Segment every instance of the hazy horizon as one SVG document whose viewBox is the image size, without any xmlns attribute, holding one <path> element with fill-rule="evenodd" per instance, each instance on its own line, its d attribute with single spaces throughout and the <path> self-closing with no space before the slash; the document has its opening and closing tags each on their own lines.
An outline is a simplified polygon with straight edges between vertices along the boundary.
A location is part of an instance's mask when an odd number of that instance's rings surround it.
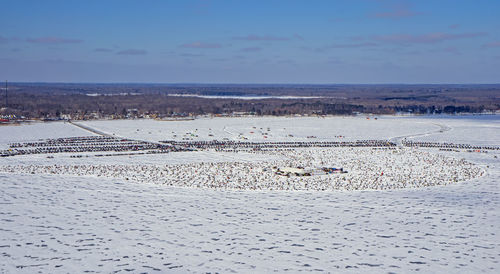
<svg viewBox="0 0 500 274">
<path fill-rule="evenodd" d="M 268 82 L 270 83 L 258 82 L 253 83 L 219 82 L 62 82 L 49 82 L 33 81 L 29 82 L 15 81 L 15 82 L 7 80 L 8 84 L 30 84 L 55 85 L 72 84 L 79 85 L 77 84 L 86 85 L 182 85 L 194 85 L 199 86 L 210 85 L 219 86 L 217 85 L 228 86 L 371 86 L 369 85 L 378 86 L 456 86 L 454 85 L 463 86 L 493 86 L 500 85 L 500 82 L 482 83 L 390 83 L 392 82 L 384 83 L 276 83 Z M 6 83 L 4 81 L 0 83 Z"/>
</svg>

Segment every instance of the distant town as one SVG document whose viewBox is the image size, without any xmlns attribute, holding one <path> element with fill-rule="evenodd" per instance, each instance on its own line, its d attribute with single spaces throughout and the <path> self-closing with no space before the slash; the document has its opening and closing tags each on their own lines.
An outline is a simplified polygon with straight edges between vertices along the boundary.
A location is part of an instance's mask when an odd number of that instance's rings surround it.
<svg viewBox="0 0 500 274">
<path fill-rule="evenodd" d="M 214 84 L 210 85 L 196 84 L 82 84 L 40 83 L 10 83 L 2 89 L 0 114 L 2 123 L 17 122 L 28 120 L 74 120 L 151 118 L 152 119 L 191 119 L 197 116 L 261 116 L 265 115 L 278 116 L 294 115 L 299 116 L 348 115 L 365 114 L 413 114 L 417 115 L 436 114 L 499 113 L 500 107 L 500 85 L 260 85 Z"/>
</svg>

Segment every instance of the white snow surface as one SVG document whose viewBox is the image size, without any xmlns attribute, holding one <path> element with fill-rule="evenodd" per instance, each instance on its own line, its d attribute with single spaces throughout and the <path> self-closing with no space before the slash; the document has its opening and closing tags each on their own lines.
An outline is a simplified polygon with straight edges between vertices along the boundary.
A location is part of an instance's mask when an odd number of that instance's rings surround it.
<svg viewBox="0 0 500 274">
<path fill-rule="evenodd" d="M 0 173 L 0 273 L 133 272 L 183 273 L 190 272 L 238 272 L 251 273 L 315 271 L 326 272 L 404 273 L 414 271 L 425 273 L 498 273 L 500 266 L 500 211 L 500 176 L 499 153 L 494 151 L 487 153 L 445 152 L 434 149 L 422 149 L 422 153 L 440 154 L 450 158 L 463 158 L 485 171 L 484 175 L 475 179 L 447 185 L 414 189 L 355 191 L 243 191 L 169 187 L 161 184 L 141 183 L 113 178 L 59 175 Z M 125 121 L 95 121 L 83 123 L 99 130 L 125 137 L 155 141 L 171 139 L 173 130 L 176 134 L 192 133 L 200 139 L 238 139 L 239 132 L 251 140 L 260 140 L 269 127 L 268 139 L 293 141 L 314 134 L 320 140 L 330 140 L 341 134 L 348 139 L 387 139 L 405 136 L 417 140 L 497 145 L 499 136 L 498 119 L 479 119 L 381 117 L 377 120 L 357 117 L 341 118 L 266 118 L 206 119 L 180 122 L 147 120 Z M 52 160 L 43 155 L 31 155 L 0 158 L 0 166 L 105 164 L 132 165 L 191 164 L 210 162 L 244 162 L 275 161 L 281 157 L 264 159 L 260 154 L 201 152 L 183 152 L 164 154 L 128 156 L 69 158 L 69 154 L 56 154 Z M 48 138 L 91 135 L 72 125 L 63 123 L 36 124 L 38 131 L 25 130 L 30 126 L 1 127 L 1 143 Z"/>
<path fill-rule="evenodd" d="M 323 141 L 328 140 L 347 141 L 373 139 L 387 139 L 394 136 L 408 135 L 440 130 L 440 127 L 427 121 L 394 118 L 389 116 L 376 119 L 372 116 L 369 120 L 364 117 L 327 117 L 323 118 L 313 117 L 259 117 L 249 118 L 245 117 L 227 118 L 204 118 L 187 121 L 161 121 L 149 119 L 133 120 L 117 120 L 86 121 L 80 123 L 100 130 L 107 133 L 112 133 L 124 137 L 152 141 L 173 140 L 182 141 L 184 137 L 192 141 L 199 140 L 243 140 L 243 136 L 250 141 L 262 142 L 269 141 Z M 306 138 L 313 136 L 317 138 Z"/>
<path fill-rule="evenodd" d="M 14 142 L 20 142 L 37 141 L 41 139 L 86 136 L 92 136 L 96 134 L 86 131 L 62 121 L 56 122 L 36 122 L 18 125 L 0 125 L 0 150 L 8 148 L 8 144 Z"/>
<path fill-rule="evenodd" d="M 416 120 L 443 126 L 445 127 L 442 133 L 436 134 L 426 134 L 412 138 L 415 141 L 445 142 L 464 143 L 472 143 L 478 145 L 500 145 L 500 119 L 498 115 L 479 115 L 475 116 L 446 116 L 439 118 L 428 116 L 424 118 L 407 118 L 410 120 Z"/>
</svg>

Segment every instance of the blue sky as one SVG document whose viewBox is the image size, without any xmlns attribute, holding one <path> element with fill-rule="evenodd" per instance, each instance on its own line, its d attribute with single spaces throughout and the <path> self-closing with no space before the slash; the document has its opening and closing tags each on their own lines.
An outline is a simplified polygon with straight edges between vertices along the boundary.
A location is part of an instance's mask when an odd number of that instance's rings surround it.
<svg viewBox="0 0 500 274">
<path fill-rule="evenodd" d="M 1 0 L 3 13 L 0 19 L 0 77 L 12 81 L 35 82 L 143 82 L 166 83 L 406 83 L 500 83 L 500 0 L 423 0 L 417 1 L 395 0 L 363 0 L 335 1 L 307 0 L 226 1 L 204 0 L 181 1 L 137 0 L 82 1 L 68 0 Z"/>
</svg>

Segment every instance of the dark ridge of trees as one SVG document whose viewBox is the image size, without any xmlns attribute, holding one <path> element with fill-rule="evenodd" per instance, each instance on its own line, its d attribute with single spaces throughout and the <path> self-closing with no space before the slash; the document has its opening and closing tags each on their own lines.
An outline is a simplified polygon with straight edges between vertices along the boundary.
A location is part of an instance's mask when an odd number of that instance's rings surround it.
<svg viewBox="0 0 500 274">
<path fill-rule="evenodd" d="M 185 115 L 214 114 L 251 113 L 257 115 L 281 115 L 304 114 L 333 115 L 348 115 L 356 113 L 390 114 L 399 113 L 432 114 L 477 113 L 487 111 L 496 111 L 500 109 L 500 85 L 169 85 L 117 84 L 29 84 L 16 83 L 9 86 L 9 104 L 7 109 L 3 108 L 1 114 L 14 114 L 31 118 L 55 118 L 68 115 L 84 117 L 90 115 L 122 117 L 141 114 L 153 114 L 160 117 Z M 171 96 L 173 94 L 188 94 L 228 96 L 312 96 L 317 98 L 282 99 L 272 98 L 253 100 L 246 100 L 234 98 L 210 98 Z M 0 105 L 4 107 L 4 94 L 0 94 Z"/>
</svg>

